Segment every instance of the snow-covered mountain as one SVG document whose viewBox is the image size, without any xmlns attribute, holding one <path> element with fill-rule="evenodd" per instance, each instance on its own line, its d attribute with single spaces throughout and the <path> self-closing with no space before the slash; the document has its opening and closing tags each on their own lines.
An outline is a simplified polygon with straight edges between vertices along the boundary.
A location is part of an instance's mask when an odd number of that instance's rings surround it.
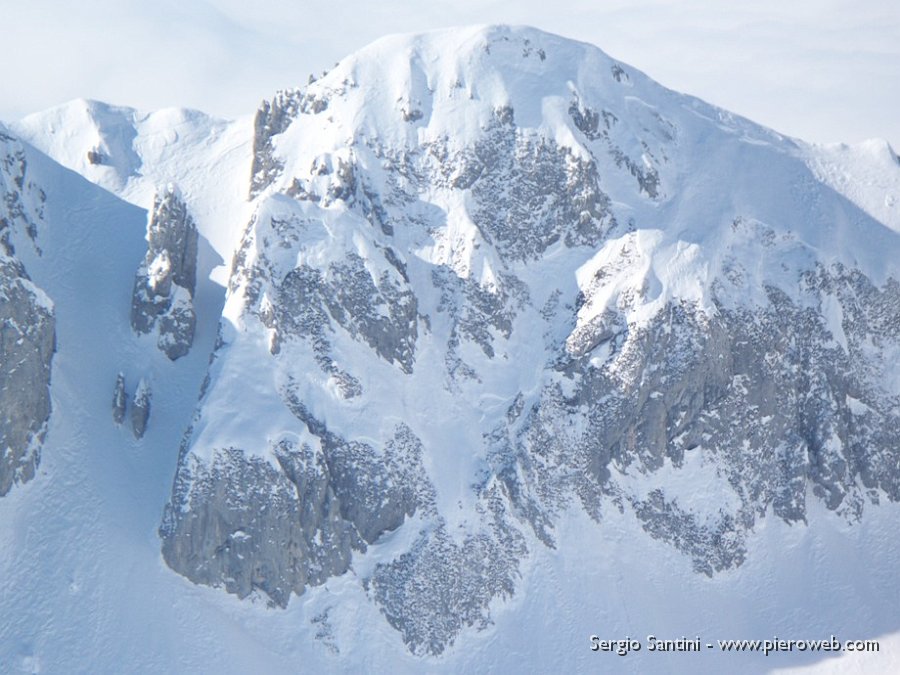
<svg viewBox="0 0 900 675">
<path fill-rule="evenodd" d="M 900 160 L 888 144 L 812 147 L 662 86 L 593 47 L 526 28 L 490 27 L 386 38 L 345 59 L 319 80 L 264 101 L 255 117 L 227 123 L 192 111 L 141 112 L 83 100 L 28 117 L 4 132 L 5 232 L 20 233 L 3 256 L 3 286 L 19 289 L 3 322 L 27 334 L 28 394 L 19 396 L 17 353 L 3 333 L 3 401 L 41 414 L 4 418 L 1 432 L 19 434 L 7 457 L 32 467 L 43 439 L 41 475 L 0 499 L 0 567 L 8 611 L 23 621 L 0 629 L 1 657 L 23 667 L 99 664 L 99 669 L 289 671 L 300 658 L 314 670 L 492 670 L 516 667 L 669 670 L 686 666 L 644 653 L 622 658 L 590 653 L 589 635 L 690 637 L 877 637 L 900 630 L 895 609 L 900 542 L 891 525 L 900 510 Z M 822 654 L 678 654 L 692 669 L 750 671 L 821 663 Z M 890 667 L 889 654 L 841 658 L 837 667 Z M 4 468 L 8 486 L 34 470 Z"/>
</svg>

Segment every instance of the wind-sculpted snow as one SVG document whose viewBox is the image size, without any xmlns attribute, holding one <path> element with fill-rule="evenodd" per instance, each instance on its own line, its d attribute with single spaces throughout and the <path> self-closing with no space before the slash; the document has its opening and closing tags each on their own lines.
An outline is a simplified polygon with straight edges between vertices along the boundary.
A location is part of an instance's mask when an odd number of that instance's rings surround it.
<svg viewBox="0 0 900 675">
<path fill-rule="evenodd" d="M 749 533 L 767 514 L 791 523 L 805 521 L 812 498 L 854 523 L 878 500 L 900 501 L 900 383 L 893 365 L 900 354 L 900 288 L 897 265 L 898 235 L 816 178 L 800 145 L 701 102 L 669 91 L 593 48 L 527 29 L 490 28 L 386 39 L 343 61 L 323 79 L 264 103 L 256 118 L 251 189 L 254 211 L 233 258 L 221 336 L 191 431 L 186 436 L 161 534 L 167 564 L 190 579 L 244 596 L 260 591 L 280 607 L 309 587 L 351 572 L 414 654 L 442 654 L 466 628 L 485 629 L 517 590 L 525 562 L 537 548 L 555 547 L 560 520 L 576 503 L 598 522 L 613 510 L 632 514 L 649 536 L 671 544 L 707 576 L 745 563 Z"/>
<path fill-rule="evenodd" d="M 44 292 L 32 282 L 16 252 L 14 242 L 37 249 L 38 225 L 42 221 L 45 196 L 42 190 L 30 181 L 24 151 L 17 141 L 0 125 L 0 288 L 0 453 L 0 496 L 7 494 L 14 484 L 28 481 L 34 477 L 40 458 L 40 448 L 45 436 L 51 409 L 50 388 L 51 361 L 55 346 L 55 321 L 53 304 Z"/>
</svg>

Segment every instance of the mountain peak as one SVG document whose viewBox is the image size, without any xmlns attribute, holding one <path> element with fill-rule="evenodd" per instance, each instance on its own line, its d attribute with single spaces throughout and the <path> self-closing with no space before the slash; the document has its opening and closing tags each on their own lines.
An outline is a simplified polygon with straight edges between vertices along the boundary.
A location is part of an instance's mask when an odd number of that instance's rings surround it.
<svg viewBox="0 0 900 675">
<path fill-rule="evenodd" d="M 616 85 L 630 87 L 634 78 L 646 79 L 636 71 L 613 60 L 596 47 L 528 27 L 493 25 L 456 28 L 413 34 L 399 34 L 382 38 L 344 59 L 311 89 L 324 88 L 334 89 L 349 85 L 362 87 L 370 95 L 384 96 L 384 104 L 411 99 L 416 100 L 456 98 L 459 93 L 472 100 L 481 100 L 495 107 L 512 106 L 525 110 L 535 99 L 554 94 L 568 97 L 569 89 L 605 93 Z"/>
</svg>

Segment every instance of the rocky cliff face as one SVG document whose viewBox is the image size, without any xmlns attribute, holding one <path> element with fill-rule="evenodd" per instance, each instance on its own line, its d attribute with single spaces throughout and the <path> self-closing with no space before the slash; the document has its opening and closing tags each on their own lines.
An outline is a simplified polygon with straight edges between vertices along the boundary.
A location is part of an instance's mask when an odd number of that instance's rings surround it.
<svg viewBox="0 0 900 675">
<path fill-rule="evenodd" d="M 632 511 L 648 533 L 686 554 L 698 572 L 711 575 L 746 560 L 745 536 L 768 512 L 789 522 L 803 521 L 812 498 L 854 522 L 881 499 L 900 500 L 900 381 L 891 372 L 900 348 L 900 288 L 896 257 L 900 236 L 821 183 L 810 170 L 802 146 L 701 102 L 672 93 L 594 49 L 530 30 L 489 29 L 383 41 L 345 61 L 320 81 L 264 104 L 258 113 L 251 187 L 256 209 L 233 260 L 227 305 L 204 393 L 181 450 L 173 494 L 160 531 L 166 563 L 190 579 L 239 594 L 263 593 L 276 605 L 361 563 L 361 584 L 414 653 L 441 653 L 465 627 L 485 628 L 497 599 L 512 596 L 530 549 L 555 545 L 554 524 L 575 503 L 599 521 L 609 509 Z"/>
<path fill-rule="evenodd" d="M 197 229 L 175 187 L 171 185 L 156 195 L 147 231 L 148 251 L 135 277 L 131 313 L 132 328 L 139 334 L 157 332 L 157 346 L 173 361 L 187 354 L 193 342 L 196 318 L 193 306 L 193 298 L 196 282 L 197 249 L 198 239 Z"/>
<path fill-rule="evenodd" d="M 55 325 L 53 304 L 44 292 L 31 281 L 22 262 L 16 257 L 14 241 L 37 248 L 38 224 L 42 218 L 43 192 L 29 180 L 24 152 L 15 139 L 0 125 L 0 258 L 0 496 L 7 494 L 14 484 L 29 480 L 34 476 L 40 457 L 40 447 L 46 432 L 51 409 L 49 385 L 55 341 Z"/>
</svg>

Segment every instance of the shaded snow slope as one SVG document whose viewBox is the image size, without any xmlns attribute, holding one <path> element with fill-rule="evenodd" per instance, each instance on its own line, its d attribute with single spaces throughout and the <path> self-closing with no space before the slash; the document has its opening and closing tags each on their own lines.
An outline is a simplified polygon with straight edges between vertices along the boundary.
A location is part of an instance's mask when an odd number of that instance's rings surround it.
<svg viewBox="0 0 900 675">
<path fill-rule="evenodd" d="M 806 146 L 810 166 L 821 180 L 856 203 L 868 213 L 895 231 L 900 231 L 900 159 L 889 143 L 878 139 L 872 139 L 861 143 L 849 146 L 844 144 Z"/>
<path fill-rule="evenodd" d="M 133 335 L 128 320 L 133 273 L 144 254 L 146 213 L 82 179 L 32 149 L 27 154 L 29 175 L 47 194 L 38 240 L 42 254 L 21 246 L 18 252 L 56 306 L 57 348 L 53 363 L 52 399 L 54 411 L 42 450 L 43 462 L 31 490 L 14 491 L 0 506 L 0 562 L 4 615 L 18 617 L 0 627 L 3 669 L 12 672 L 50 672 L 95 670 L 110 671 L 127 661 L 141 635 L 148 639 L 147 626 L 160 595 L 153 581 L 148 587 L 143 580 L 161 577 L 155 528 L 171 475 L 177 444 L 200 386 L 221 308 L 221 291 L 203 275 L 197 286 L 197 349 L 176 364 Z M 113 425 L 111 403 L 117 372 L 124 372 L 129 399 L 140 378 L 145 378 L 154 389 L 153 410 L 145 440 L 136 442 L 127 428 Z M 165 653 L 179 633 L 166 620 L 157 622 L 162 632 L 150 640 L 133 669 L 152 668 L 154 653 Z M 179 592 L 173 589 L 158 610 L 171 617 Z"/>
</svg>

